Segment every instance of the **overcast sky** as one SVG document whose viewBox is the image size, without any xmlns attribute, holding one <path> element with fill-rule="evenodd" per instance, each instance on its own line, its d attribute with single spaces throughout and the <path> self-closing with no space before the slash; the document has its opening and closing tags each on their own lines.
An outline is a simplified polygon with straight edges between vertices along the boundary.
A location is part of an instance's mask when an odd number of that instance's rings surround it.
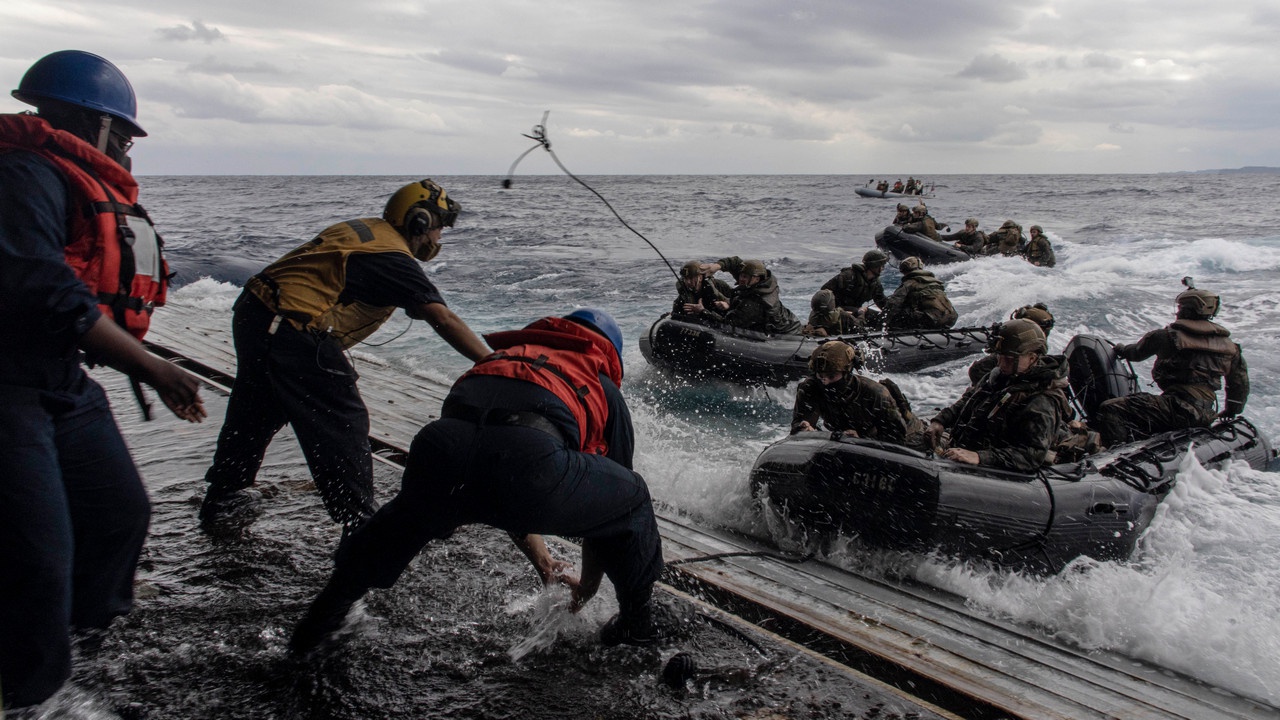
<svg viewBox="0 0 1280 720">
<path fill-rule="evenodd" d="M 84 49 L 105 56 L 124 69 L 139 95 L 139 122 L 152 135 L 134 148 L 135 169 L 144 174 L 502 174 L 531 142 L 521 137 L 550 110 L 548 129 L 557 155 L 576 174 L 789 173 L 881 174 L 1154 172 L 1280 164 L 1280 3 L 1275 0 L 880 0 L 575 0 L 566 3 L 524 0 L 263 0 L 3 1 L 0 5 L 0 84 L 11 90 L 34 60 L 56 49 Z M 547 153 L 537 152 L 521 163 L 522 174 L 558 173 Z M 26 108 L 5 94 L 0 112 Z"/>
</svg>

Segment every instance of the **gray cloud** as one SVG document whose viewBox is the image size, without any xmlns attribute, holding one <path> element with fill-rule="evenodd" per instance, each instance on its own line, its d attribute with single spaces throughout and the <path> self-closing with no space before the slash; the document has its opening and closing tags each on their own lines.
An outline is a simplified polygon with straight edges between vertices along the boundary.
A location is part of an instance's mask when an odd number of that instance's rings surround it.
<svg viewBox="0 0 1280 720">
<path fill-rule="evenodd" d="M 1027 71 L 1017 63 L 1007 59 L 998 54 L 989 54 L 975 56 L 964 69 L 957 73 L 957 77 L 972 78 L 987 82 L 1006 83 L 1022 80 L 1028 77 Z"/>
<path fill-rule="evenodd" d="M 199 41 L 209 44 L 226 39 L 220 29 L 208 27 L 201 20 L 193 20 L 190 25 L 179 25 L 167 28 L 161 28 L 156 31 L 157 35 L 163 40 L 180 42 Z"/>
<path fill-rule="evenodd" d="M 504 0 L 450 7 L 423 0 L 366 0 L 356 9 L 335 0 L 312 0 L 301 13 L 292 3 L 102 0 L 91 7 L 31 0 L 0 3 L 0 73 L 12 88 L 31 61 L 52 49 L 81 46 L 84 37 L 126 72 L 138 92 L 140 117 L 152 135 L 138 155 L 173 173 L 244 163 L 243 172 L 378 172 L 428 162 L 454 173 L 501 171 L 528 141 L 520 137 L 548 108 L 557 151 L 573 154 L 575 172 L 851 172 L 851 163 L 976 172 L 1099 172 L 1185 169 L 1179 163 L 1280 165 L 1280 82 L 1272 78 L 1280 11 L 1272 0 L 1236 0 L 1230 14 L 1197 0 L 1139 3 L 1081 0 L 1046 7 L 1041 0 L 919 0 L 911 4 L 757 0 L 600 0 L 550 11 L 545 6 Z M 4 111 L 22 109 L 13 99 L 0 96 Z"/>
</svg>

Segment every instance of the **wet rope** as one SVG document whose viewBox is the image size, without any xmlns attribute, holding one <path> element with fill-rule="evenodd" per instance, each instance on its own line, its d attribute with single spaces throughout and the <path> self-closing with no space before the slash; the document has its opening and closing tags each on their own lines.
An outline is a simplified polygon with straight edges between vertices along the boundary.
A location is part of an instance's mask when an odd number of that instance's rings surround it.
<svg viewBox="0 0 1280 720">
<path fill-rule="evenodd" d="M 606 198 L 589 185 L 566 168 L 552 149 L 546 130 L 546 123 L 550 111 L 546 111 L 543 116 L 542 123 L 534 126 L 531 134 L 522 134 L 537 143 L 521 154 L 511 166 L 507 176 L 502 183 L 503 189 L 510 189 L 513 184 L 513 176 L 517 165 L 534 150 L 541 147 L 547 151 L 557 166 L 569 177 L 588 190 L 604 203 L 622 225 L 650 246 L 659 256 L 679 282 L 680 276 L 671 263 L 654 243 L 633 227 L 621 216 Z"/>
<path fill-rule="evenodd" d="M 736 557 L 755 557 L 772 559 L 795 564 L 801 564 L 807 562 L 815 557 L 815 553 L 809 553 L 803 556 L 787 555 L 770 551 L 738 551 L 734 552 L 717 553 L 673 560 L 665 562 L 668 567 L 686 564 L 697 563 Z"/>
</svg>

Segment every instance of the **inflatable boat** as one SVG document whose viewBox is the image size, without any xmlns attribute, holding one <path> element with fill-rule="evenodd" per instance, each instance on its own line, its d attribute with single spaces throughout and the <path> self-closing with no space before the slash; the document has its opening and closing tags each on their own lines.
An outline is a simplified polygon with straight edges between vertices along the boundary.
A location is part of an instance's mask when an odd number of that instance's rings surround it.
<svg viewBox="0 0 1280 720">
<path fill-rule="evenodd" d="M 869 187 L 861 187 L 855 189 L 855 193 L 861 197 L 883 199 L 906 199 L 933 198 L 934 194 L 931 191 L 923 194 L 910 194 L 899 192 L 895 192 L 888 190 L 882 191 Z"/>
<path fill-rule="evenodd" d="M 947 242 L 936 241 L 926 236 L 903 231 L 900 226 L 890 225 L 874 237 L 876 245 L 900 261 L 911 256 L 919 257 L 926 265 L 935 265 L 970 260 L 971 256 Z"/>
<path fill-rule="evenodd" d="M 917 552 L 933 551 L 1038 573 L 1055 573 L 1082 554 L 1101 560 L 1127 559 L 1176 479 L 1177 470 L 1189 452 L 1204 466 L 1231 459 L 1244 460 L 1256 469 L 1277 469 L 1276 453 L 1254 425 L 1240 417 L 1205 428 L 1183 429 L 1109 449 L 1075 462 L 1042 467 L 1035 473 L 1021 473 L 948 461 L 896 445 L 857 438 L 833 438 L 830 433 L 812 432 L 793 435 L 770 446 L 759 456 L 751 473 L 752 492 L 791 522 L 818 536 L 852 535 L 871 547 Z M 1123 392 L 1129 385 L 1106 344 L 1092 337 L 1071 347 L 1069 358 L 1073 394 L 1093 392 L 1095 402 L 1106 392 Z"/>
<path fill-rule="evenodd" d="M 717 378 L 743 384 L 781 386 L 798 380 L 806 374 L 809 355 L 819 343 L 838 338 L 797 335 L 774 335 L 742 329 L 719 323 L 703 323 L 691 318 L 681 318 L 667 314 L 658 319 L 639 340 L 642 353 L 650 364 L 688 376 Z M 842 340 L 858 345 L 863 349 L 870 370 L 877 372 L 908 372 L 981 352 L 987 344 L 991 327 L 973 327 L 934 331 L 880 331 L 838 336 Z"/>
</svg>

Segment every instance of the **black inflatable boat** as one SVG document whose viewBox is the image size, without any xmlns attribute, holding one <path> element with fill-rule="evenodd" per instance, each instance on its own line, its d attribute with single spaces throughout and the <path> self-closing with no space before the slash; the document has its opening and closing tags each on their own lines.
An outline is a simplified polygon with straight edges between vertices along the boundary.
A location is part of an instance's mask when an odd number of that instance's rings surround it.
<svg viewBox="0 0 1280 720">
<path fill-rule="evenodd" d="M 907 551 L 936 551 L 1036 572 L 1056 572 L 1077 556 L 1085 555 L 1102 560 L 1126 559 L 1176 479 L 1177 470 L 1189 451 L 1205 466 L 1235 458 L 1259 469 L 1276 468 L 1275 454 L 1266 438 L 1246 419 L 1238 418 L 1207 428 L 1179 430 L 1104 451 L 1078 462 L 1044 467 L 1034 473 L 1019 473 L 943 460 L 896 445 L 861 439 L 833 439 L 829 433 L 815 432 L 793 435 L 768 447 L 757 460 L 751 475 L 753 493 L 797 524 L 820 535 L 852 534 L 870 546 Z M 1107 394 L 1126 394 L 1133 376 L 1120 370 L 1107 344 L 1093 337 L 1073 339 L 1069 357 L 1074 394 L 1092 393 L 1093 408 Z"/>
<path fill-rule="evenodd" d="M 692 377 L 712 377 L 748 385 L 782 386 L 800 379 L 806 374 L 809 355 L 818 344 L 834 338 L 796 335 L 771 335 L 720 324 L 704 324 L 695 320 L 663 315 L 640 338 L 641 351 L 650 364 Z M 870 369 L 875 372 L 907 372 L 981 352 L 987 345 L 990 327 L 976 327 L 934 331 L 888 331 L 839 336 L 843 340 L 859 345 L 864 351 Z"/>
<path fill-rule="evenodd" d="M 876 245 L 900 261 L 911 256 L 919 257 L 926 265 L 934 265 L 971 260 L 971 256 L 956 247 L 951 243 L 936 241 L 926 236 L 903 231 L 899 226 L 891 225 L 875 235 Z"/>
<path fill-rule="evenodd" d="M 908 199 L 931 198 L 935 197 L 932 191 L 922 194 L 910 194 L 888 190 L 881 191 L 870 187 L 860 187 L 855 189 L 855 193 L 862 197 L 880 199 Z"/>
</svg>

